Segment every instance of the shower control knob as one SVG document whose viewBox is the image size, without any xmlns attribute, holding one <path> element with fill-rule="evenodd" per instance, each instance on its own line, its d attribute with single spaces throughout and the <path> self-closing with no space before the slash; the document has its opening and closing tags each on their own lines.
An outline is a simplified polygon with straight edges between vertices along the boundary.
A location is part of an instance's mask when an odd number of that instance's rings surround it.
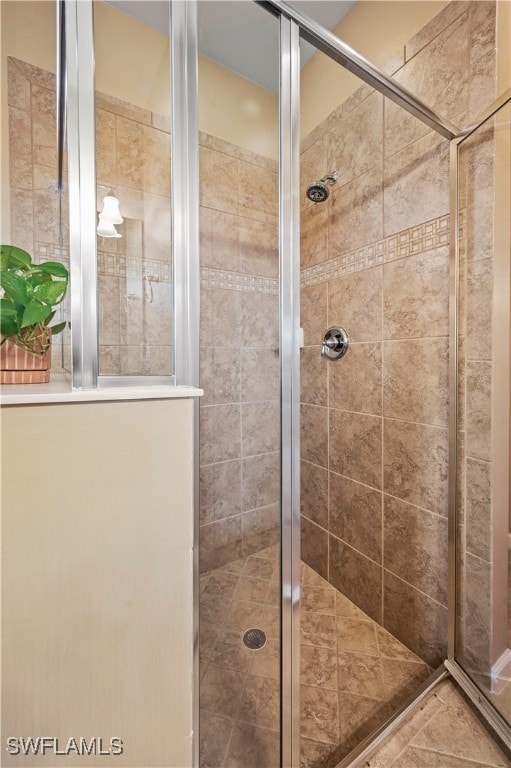
<svg viewBox="0 0 511 768">
<path fill-rule="evenodd" d="M 334 326 L 327 329 L 323 337 L 322 344 L 321 356 L 332 361 L 341 359 L 347 352 L 349 345 L 349 338 L 347 333 L 344 328 Z"/>
</svg>

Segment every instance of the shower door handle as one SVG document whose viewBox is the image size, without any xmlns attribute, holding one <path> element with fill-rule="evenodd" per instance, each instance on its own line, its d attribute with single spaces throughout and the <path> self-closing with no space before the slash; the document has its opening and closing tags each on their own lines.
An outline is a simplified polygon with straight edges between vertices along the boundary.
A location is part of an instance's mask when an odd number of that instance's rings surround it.
<svg viewBox="0 0 511 768">
<path fill-rule="evenodd" d="M 339 360 L 347 353 L 349 345 L 349 338 L 347 333 L 344 328 L 335 326 L 327 329 L 323 337 L 322 344 L 321 356 L 332 361 Z"/>
</svg>

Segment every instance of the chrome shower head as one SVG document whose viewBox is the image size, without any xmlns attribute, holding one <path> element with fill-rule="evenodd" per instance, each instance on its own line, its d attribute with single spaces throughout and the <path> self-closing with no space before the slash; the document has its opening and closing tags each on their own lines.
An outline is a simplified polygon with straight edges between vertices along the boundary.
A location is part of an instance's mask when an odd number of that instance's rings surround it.
<svg viewBox="0 0 511 768">
<path fill-rule="evenodd" d="M 332 186 L 337 180 L 339 172 L 335 171 L 327 175 L 318 181 L 314 182 L 308 186 L 306 192 L 308 199 L 315 203 L 320 203 L 325 201 L 328 199 L 330 192 L 329 186 Z"/>
</svg>

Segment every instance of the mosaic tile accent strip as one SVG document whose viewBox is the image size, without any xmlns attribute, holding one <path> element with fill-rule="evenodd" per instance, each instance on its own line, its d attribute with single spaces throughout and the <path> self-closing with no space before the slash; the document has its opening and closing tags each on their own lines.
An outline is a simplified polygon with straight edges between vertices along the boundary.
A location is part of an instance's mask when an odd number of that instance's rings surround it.
<svg viewBox="0 0 511 768">
<path fill-rule="evenodd" d="M 429 221 L 392 235 L 376 242 L 313 266 L 307 268 L 301 271 L 301 286 L 309 286 L 328 281 L 347 274 L 363 270 L 388 262 L 429 251 L 449 244 L 449 215 L 447 214 L 436 219 Z"/>
<path fill-rule="evenodd" d="M 218 269 L 203 267 L 201 270 L 201 284 L 205 287 L 213 287 L 244 292 L 252 292 L 266 294 L 278 294 L 278 278 L 274 278 L 262 276 L 246 274 L 232 271 L 226 271 Z"/>
<path fill-rule="evenodd" d="M 124 254 L 117 254 L 98 251 L 98 274 L 106 276 L 117 277 L 140 278 L 144 275 L 154 278 L 155 282 L 166 283 L 172 283 L 172 266 L 171 262 L 154 259 L 144 259 L 138 256 L 127 256 Z"/>
<path fill-rule="evenodd" d="M 69 260 L 69 251 L 68 247 L 57 245 L 52 243 L 37 241 L 35 249 L 35 261 L 58 260 L 68 262 Z"/>
</svg>

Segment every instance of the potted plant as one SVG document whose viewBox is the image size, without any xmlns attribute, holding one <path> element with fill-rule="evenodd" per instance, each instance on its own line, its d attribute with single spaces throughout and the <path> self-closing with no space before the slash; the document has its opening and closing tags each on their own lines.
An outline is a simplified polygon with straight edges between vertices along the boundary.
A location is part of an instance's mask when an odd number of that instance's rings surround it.
<svg viewBox="0 0 511 768">
<path fill-rule="evenodd" d="M 50 326 L 58 305 L 64 300 L 68 286 L 68 270 L 62 263 L 54 261 L 35 264 L 26 250 L 10 245 L 0 245 L 0 383 L 47 383 L 50 377 L 52 337 L 62 331 L 67 325 L 66 321 Z"/>
</svg>

